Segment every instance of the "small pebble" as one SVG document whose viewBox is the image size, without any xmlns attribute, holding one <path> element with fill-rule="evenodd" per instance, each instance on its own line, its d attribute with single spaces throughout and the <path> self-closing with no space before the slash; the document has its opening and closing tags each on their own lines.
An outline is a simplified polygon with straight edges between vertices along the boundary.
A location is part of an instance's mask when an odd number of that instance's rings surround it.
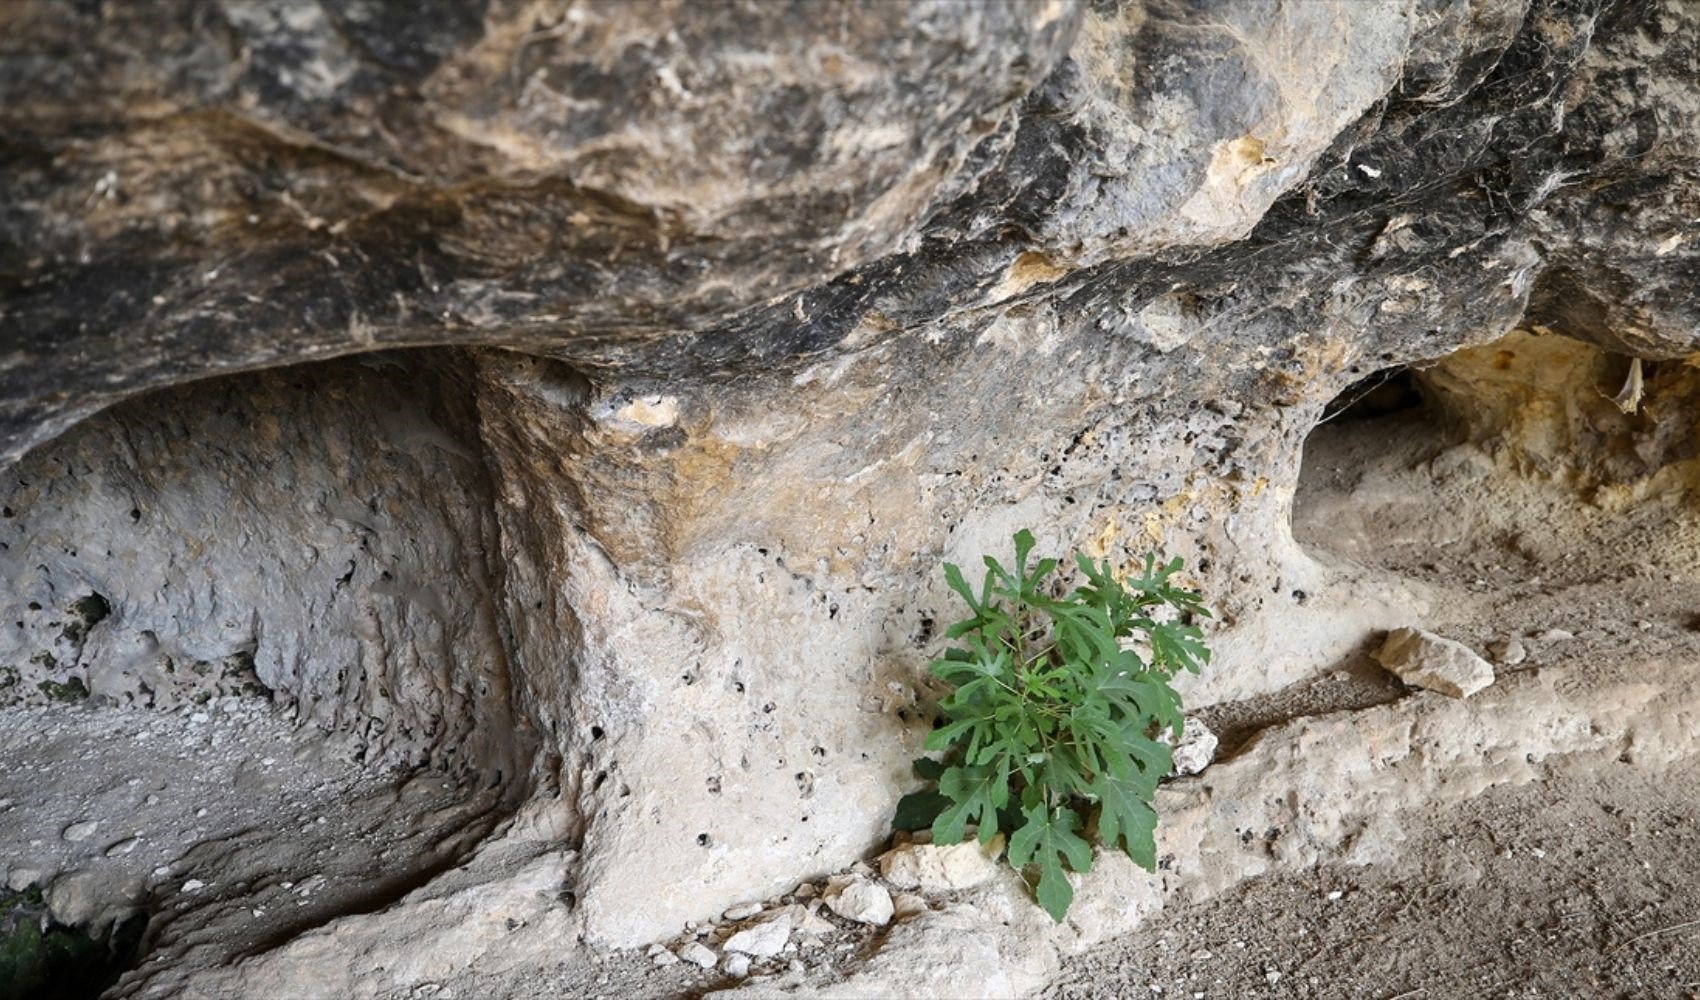
<svg viewBox="0 0 1700 1000">
<path fill-rule="evenodd" d="M 729 908 L 723 914 L 724 919 L 730 921 L 737 921 L 752 917 L 762 912 L 763 906 L 759 903 L 746 903 Z"/>
<path fill-rule="evenodd" d="M 99 825 L 99 820 L 83 820 L 71 824 L 65 828 L 62 833 L 63 839 L 70 842 L 79 842 L 87 839 L 94 834 Z"/>
<path fill-rule="evenodd" d="M 1490 645 L 1490 650 L 1496 661 L 1504 665 L 1510 666 L 1519 664 L 1525 661 L 1527 657 L 1527 651 L 1520 639 L 1513 637 Z"/>
</svg>

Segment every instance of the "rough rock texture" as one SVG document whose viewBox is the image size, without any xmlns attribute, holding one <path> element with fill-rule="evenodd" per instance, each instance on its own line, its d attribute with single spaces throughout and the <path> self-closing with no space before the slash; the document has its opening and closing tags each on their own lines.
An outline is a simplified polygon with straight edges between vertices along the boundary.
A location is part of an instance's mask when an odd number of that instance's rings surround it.
<svg viewBox="0 0 1700 1000">
<path fill-rule="evenodd" d="M 1700 372 L 1690 359 L 1644 360 L 1613 353 L 1536 324 L 1534 330 L 1518 330 L 1490 344 L 1458 351 L 1420 373 L 1420 383 L 1442 411 L 1498 457 L 1506 459 L 1525 474 L 1552 479 L 1591 491 L 1599 503 L 1617 504 L 1690 489 L 1700 475 L 1695 430 L 1700 421 L 1694 402 L 1700 395 Z"/>
<path fill-rule="evenodd" d="M 1380 664 L 1406 683 L 1457 698 L 1467 698 L 1494 683 L 1493 667 L 1462 643 L 1418 628 L 1401 628 L 1390 631 L 1375 655 Z"/>
<path fill-rule="evenodd" d="M 931 893 L 948 892 L 975 887 L 996 876 L 1004 841 L 999 834 L 990 844 L 982 845 L 976 839 L 954 845 L 907 844 L 887 852 L 879 858 L 879 868 L 882 878 L 893 886 Z"/>
<path fill-rule="evenodd" d="M 1155 545 L 1185 557 L 1218 612 L 1214 664 L 1186 693 L 1195 704 L 1253 695 L 1314 674 L 1412 607 L 1398 589 L 1350 590 L 1293 544 L 1287 522 L 1302 443 L 1331 399 L 1368 373 L 1491 342 L 1516 327 L 1671 366 L 1694 350 L 1698 10 L 1678 0 L 1125 0 L 913 4 L 447 3 L 404 16 L 387 3 L 17 3 L 0 7 L 0 444 L 10 528 L 0 558 L 14 633 L 0 650 L 28 698 L 68 697 L 192 699 L 230 663 L 295 706 L 303 719 L 367 734 L 371 749 L 498 775 L 530 828 L 563 851 L 572 930 L 595 943 L 642 944 L 865 854 L 880 840 L 936 697 L 923 668 L 957 610 L 938 567 L 1003 549 L 1015 528 L 1122 562 Z M 1619 486 L 1687 458 L 1680 417 L 1656 427 L 1638 465 L 1612 467 Z M 213 672 L 181 687 L 160 678 L 165 658 Z M 406 345 L 421 349 L 309 367 L 282 366 Z M 381 914 L 312 939 L 330 949 Z"/>
<path fill-rule="evenodd" d="M 512 712 L 509 665 L 495 579 L 498 537 L 489 476 L 479 455 L 463 359 L 446 354 L 401 358 L 389 355 L 175 388 L 121 405 L 15 466 L 0 489 L 0 562 L 7 570 L 0 615 L 0 699 L 49 696 L 168 708 L 226 695 L 268 692 L 306 724 L 359 731 L 376 757 L 460 759 L 512 776 L 528 770 L 526 721 Z"/>
</svg>

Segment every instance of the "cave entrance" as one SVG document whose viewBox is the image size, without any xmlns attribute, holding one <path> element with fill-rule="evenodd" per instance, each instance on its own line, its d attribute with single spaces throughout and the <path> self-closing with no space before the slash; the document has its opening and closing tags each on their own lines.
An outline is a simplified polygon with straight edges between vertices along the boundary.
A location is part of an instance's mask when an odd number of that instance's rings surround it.
<svg viewBox="0 0 1700 1000">
<path fill-rule="evenodd" d="M 501 551 L 491 480 L 480 450 L 472 358 L 451 348 L 382 353 L 195 382 L 133 398 L 83 422 L 0 475 L 0 803 L 17 803 L 0 826 L 0 864 L 11 892 L 48 928 L 53 949 L 80 941 L 76 930 L 123 926 L 125 949 L 109 949 L 113 974 L 134 954 L 166 953 L 188 941 L 219 941 L 206 960 L 223 964 L 257 941 L 282 941 L 343 914 L 380 908 L 465 856 L 523 794 L 531 751 L 510 700 L 497 560 Z M 140 953 L 128 950 L 142 911 L 149 911 Z M 143 959 L 128 975 L 174 975 Z"/>
<path fill-rule="evenodd" d="M 1693 497 L 1700 480 L 1700 371 L 1685 361 L 1637 360 L 1537 327 L 1418 365 L 1375 372 L 1355 381 L 1327 406 L 1306 441 L 1292 514 L 1293 538 L 1326 572 L 1334 596 L 1378 588 L 1380 594 L 1404 594 L 1363 615 L 1362 635 L 1409 623 L 1463 641 L 1507 671 L 1589 655 L 1610 659 L 1651 648 L 1700 655 L 1690 624 L 1700 575 L 1700 526 Z"/>
<path fill-rule="evenodd" d="M 1372 420 L 1419 408 L 1423 402 L 1423 395 L 1415 374 L 1408 366 L 1395 366 L 1377 371 L 1354 382 L 1326 405 L 1319 424 Z"/>
<path fill-rule="evenodd" d="M 39 887 L 28 887 L 18 892 L 0 886 L 0 980 L 11 992 L 7 995 L 36 997 L 42 1000 L 78 1000 L 99 995 L 136 961 L 147 916 L 139 912 L 98 929 L 67 926 L 54 919 Z"/>
<path fill-rule="evenodd" d="M 1443 499 L 1429 495 L 1427 479 L 1420 486 L 1394 473 L 1424 463 L 1458 442 L 1457 429 L 1437 392 L 1419 369 L 1401 364 L 1359 376 L 1327 403 L 1305 442 L 1293 514 L 1294 538 L 1308 553 L 1323 560 L 1375 565 L 1415 529 L 1425 528 L 1424 515 L 1445 509 Z"/>
</svg>

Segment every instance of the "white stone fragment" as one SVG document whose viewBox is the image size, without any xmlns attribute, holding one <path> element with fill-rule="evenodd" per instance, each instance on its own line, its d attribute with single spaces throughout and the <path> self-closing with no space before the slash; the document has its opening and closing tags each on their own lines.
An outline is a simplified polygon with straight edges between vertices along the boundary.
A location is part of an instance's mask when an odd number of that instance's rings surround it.
<svg viewBox="0 0 1700 1000">
<path fill-rule="evenodd" d="M 1502 665 L 1512 666 L 1522 663 L 1527 657 L 1527 649 L 1519 638 L 1511 637 L 1491 644 L 1489 650 L 1493 655 L 1495 660 Z"/>
<path fill-rule="evenodd" d="M 93 835 L 99 825 L 99 820 L 83 820 L 71 824 L 63 829 L 62 835 L 63 839 L 70 842 L 81 842 Z"/>
<path fill-rule="evenodd" d="M 726 956 L 722 968 L 727 974 L 736 978 L 744 978 L 749 974 L 750 964 L 750 959 L 746 954 L 734 953 Z"/>
<path fill-rule="evenodd" d="M 911 893 L 898 893 L 893 896 L 894 914 L 895 919 L 901 920 L 927 912 L 929 908 L 925 899 L 918 895 Z"/>
<path fill-rule="evenodd" d="M 1377 661 L 1406 683 L 1458 698 L 1466 698 L 1490 686 L 1494 679 L 1493 667 L 1463 644 L 1420 629 L 1402 628 L 1392 630 L 1376 655 Z"/>
<path fill-rule="evenodd" d="M 878 859 L 881 875 L 890 884 L 901 889 L 917 889 L 927 893 L 941 893 L 973 888 L 993 879 L 999 872 L 997 860 L 1003 849 L 1003 838 L 1001 834 L 984 846 L 973 840 L 951 845 L 907 844 L 887 852 Z"/>
<path fill-rule="evenodd" d="M 891 921 L 894 914 L 894 905 L 889 892 L 883 887 L 863 877 L 851 876 L 833 879 L 824 898 L 827 906 L 840 916 L 853 921 L 876 926 L 883 926 Z"/>
<path fill-rule="evenodd" d="M 1219 742 L 1217 737 L 1202 720 L 1195 718 L 1186 718 L 1180 740 L 1173 746 L 1171 776 L 1188 776 L 1200 773 L 1213 762 Z"/>
<path fill-rule="evenodd" d="M 764 958 L 779 955 L 789 939 L 792 927 L 792 920 L 789 912 L 781 912 L 778 916 L 752 925 L 739 931 L 726 940 L 722 946 L 724 950 Z"/>
<path fill-rule="evenodd" d="M 676 953 L 677 957 L 705 969 L 712 969 L 717 963 L 717 957 L 714 951 L 699 942 L 694 941 L 680 948 Z"/>
<path fill-rule="evenodd" d="M 802 910 L 801 914 L 795 917 L 795 928 L 798 933 L 818 936 L 833 933 L 837 928 L 818 913 L 818 904 L 807 908 L 797 907 Z"/>
</svg>

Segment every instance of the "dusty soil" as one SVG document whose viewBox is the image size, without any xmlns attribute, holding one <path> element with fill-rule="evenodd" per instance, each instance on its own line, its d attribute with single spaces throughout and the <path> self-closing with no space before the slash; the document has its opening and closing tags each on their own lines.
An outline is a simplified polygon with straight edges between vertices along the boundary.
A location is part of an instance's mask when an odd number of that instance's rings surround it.
<svg viewBox="0 0 1700 1000">
<path fill-rule="evenodd" d="M 1394 867 L 1325 866 L 1296 875 L 1258 879 L 1199 908 L 1172 908 L 1134 936 L 1071 961 L 1046 995 L 1057 998 L 1134 997 L 1679 997 L 1700 995 L 1700 879 L 1700 765 L 1659 772 L 1618 763 L 1588 774 L 1558 769 L 1542 783 L 1494 791 L 1463 806 L 1415 819 L 1422 832 L 1408 843 L 1408 860 Z"/>
<path fill-rule="evenodd" d="M 156 961 L 193 954 L 197 963 L 216 964 L 267 947 L 339 914 L 380 908 L 459 858 L 495 819 L 493 796 L 440 774 L 378 770 L 358 763 L 342 740 L 297 728 L 262 698 L 231 698 L 177 713 L 78 705 L 0 710 L 0 861 L 12 890 L 39 889 L 65 921 L 100 932 L 138 913 L 151 919 L 141 951 Z"/>
<path fill-rule="evenodd" d="M 1663 768 L 1641 766 L 1627 753 L 1615 761 L 1558 758 L 1537 784 L 1497 788 L 1470 802 L 1405 818 L 1410 837 L 1399 864 L 1366 868 L 1336 865 L 1258 879 L 1198 907 L 1172 906 L 1133 935 L 1069 961 L 1045 995 L 1056 998 L 1134 997 L 1700 997 L 1700 757 Z M 1351 574 L 1394 575 L 1416 583 L 1427 607 L 1412 607 L 1412 622 L 1464 641 L 1479 651 L 1516 637 L 1528 656 L 1497 671 L 1559 669 L 1584 677 L 1603 664 L 1651 657 L 1700 665 L 1700 518 L 1684 496 L 1653 497 L 1630 507 L 1564 483 L 1519 476 L 1473 445 L 1449 446 L 1415 412 L 1326 426 L 1312 435 L 1294 515 L 1295 536 L 1314 556 Z M 1396 697 L 1397 689 L 1361 654 L 1332 675 L 1269 698 L 1215 710 L 1230 748 L 1262 724 L 1309 711 L 1332 711 Z"/>
</svg>

